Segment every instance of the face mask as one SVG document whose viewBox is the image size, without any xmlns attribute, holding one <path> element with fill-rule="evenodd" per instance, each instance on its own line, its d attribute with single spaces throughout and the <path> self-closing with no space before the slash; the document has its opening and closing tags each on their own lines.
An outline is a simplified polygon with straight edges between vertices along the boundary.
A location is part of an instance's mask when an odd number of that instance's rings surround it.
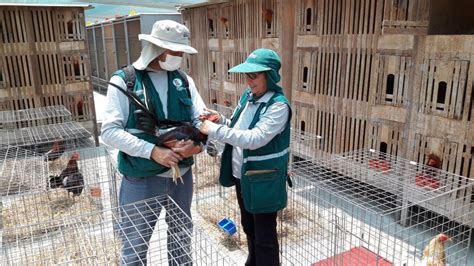
<svg viewBox="0 0 474 266">
<path fill-rule="evenodd" d="M 160 67 L 164 70 L 168 71 L 172 71 L 176 70 L 180 67 L 182 59 L 182 57 L 177 56 L 173 56 L 168 54 L 167 56 L 166 54 L 166 59 L 164 62 L 160 61 L 159 62 Z"/>
</svg>

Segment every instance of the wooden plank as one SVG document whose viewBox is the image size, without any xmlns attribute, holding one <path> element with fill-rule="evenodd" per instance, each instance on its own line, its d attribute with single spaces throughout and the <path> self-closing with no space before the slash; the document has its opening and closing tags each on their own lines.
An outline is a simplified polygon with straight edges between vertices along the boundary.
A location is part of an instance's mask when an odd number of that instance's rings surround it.
<svg viewBox="0 0 474 266">
<path fill-rule="evenodd" d="M 445 95 L 445 110 L 444 112 L 447 117 L 451 118 L 455 118 L 455 111 L 457 107 L 457 94 L 459 89 L 463 90 L 459 86 L 459 82 L 461 66 L 461 61 L 451 61 L 450 68 L 454 70 L 449 74 L 447 82 L 447 87 Z M 460 91 L 460 92 L 462 96 L 462 91 Z"/>
<path fill-rule="evenodd" d="M 31 88 L 30 76 L 28 60 L 28 56 L 20 56 L 22 57 L 18 58 L 21 65 L 21 67 L 20 69 L 22 70 L 20 74 L 21 76 L 22 87 L 27 87 Z"/>
<path fill-rule="evenodd" d="M 362 101 L 368 102 L 369 100 L 370 91 L 371 87 L 371 75 L 373 70 L 372 69 L 372 54 L 369 49 L 366 50 L 365 59 L 365 65 L 363 79 L 364 80 L 362 88 L 363 88 Z"/>
<path fill-rule="evenodd" d="M 410 62 L 409 58 L 405 57 L 401 57 L 399 75 L 400 76 L 398 92 L 397 103 L 398 106 L 402 106 L 404 101 L 407 83 L 408 82 L 408 78 L 407 76 L 409 72 L 407 70 L 407 66 Z"/>
<path fill-rule="evenodd" d="M 374 104 L 378 104 L 386 102 L 385 101 L 385 91 L 386 81 L 385 77 L 389 74 L 386 71 L 386 66 L 388 63 L 385 56 L 378 54 L 376 55 L 378 62 L 378 66 L 376 70 L 377 77 L 377 81 Z"/>
<path fill-rule="evenodd" d="M 7 30 L 6 35 L 8 39 L 7 43 L 15 43 L 14 35 L 14 32 L 11 19 L 13 11 L 10 9 L 6 9 L 5 11 L 5 15 L 6 29 L 13 29 L 11 30 Z"/>
<path fill-rule="evenodd" d="M 360 68 L 358 76 L 359 76 L 359 88 L 358 97 L 357 97 L 359 101 L 364 101 L 365 97 L 366 88 L 365 85 L 366 84 L 365 79 L 365 72 L 366 68 L 367 54 L 366 43 L 364 43 L 362 49 L 360 49 L 361 51 L 361 55 L 359 67 Z M 362 37 L 364 41 L 364 39 L 366 38 Z"/>
<path fill-rule="evenodd" d="M 9 57 L 11 65 L 10 72 L 11 70 L 11 76 L 13 77 L 15 84 L 15 88 L 18 88 L 22 86 L 20 79 L 20 76 L 15 73 L 19 73 L 20 70 L 18 66 L 17 56 L 11 56 Z M 18 91 L 17 92 L 18 94 Z"/>
<path fill-rule="evenodd" d="M 49 34 L 48 41 L 50 42 L 54 42 L 56 41 L 54 29 L 53 24 L 52 14 L 52 10 L 50 9 L 49 9 L 45 12 L 47 12 L 47 18 L 46 22 L 48 26 L 48 30 Z"/>
<path fill-rule="evenodd" d="M 425 28 L 429 26 L 429 21 L 410 21 L 392 20 L 383 20 L 382 22 L 382 26 L 384 27 L 388 27 L 407 28 Z"/>
<path fill-rule="evenodd" d="M 17 17 L 16 15 L 16 23 L 18 27 L 19 32 L 18 33 L 18 40 L 20 43 L 24 43 L 28 41 L 25 35 L 25 30 L 26 32 L 24 21 L 24 19 L 23 19 L 25 15 L 29 15 L 25 12 L 19 12 Z"/>
<path fill-rule="evenodd" d="M 435 82 L 434 81 L 436 77 L 435 68 L 437 64 L 437 60 L 428 60 L 429 64 L 428 81 L 426 93 L 426 103 L 425 101 L 427 111 L 432 113 L 433 109 L 433 90 L 435 86 Z"/>
<path fill-rule="evenodd" d="M 345 6 L 343 16 L 344 21 L 343 28 L 343 34 L 346 35 L 350 33 L 350 28 L 351 20 L 350 22 L 351 5 L 353 0 L 344 0 L 345 4 L 344 2 Z"/>
<path fill-rule="evenodd" d="M 6 25 L 5 18 L 4 14 L 5 10 L 0 10 L 0 25 L 1 23 L 2 27 L 0 27 L 0 47 L 0 54 L 4 53 L 4 43 L 8 42 L 8 40 L 6 38 Z"/>
<path fill-rule="evenodd" d="M 357 149 L 359 150 L 363 148 L 365 148 L 365 132 L 366 130 L 365 125 L 365 120 L 361 119 L 358 119 L 359 123 L 359 131 L 358 129 L 359 139 Z"/>
<path fill-rule="evenodd" d="M 36 37 L 36 41 L 39 43 L 46 41 L 45 40 L 44 36 L 43 19 L 41 9 L 38 9 L 33 11 L 33 17 L 32 19 L 36 29 L 37 29 L 37 32 L 34 33 Z"/>
<path fill-rule="evenodd" d="M 460 69 L 458 83 L 457 91 L 461 92 L 455 96 L 457 97 L 452 99 L 456 99 L 454 115 L 456 119 L 461 119 L 462 117 L 462 113 L 464 101 L 463 96 L 467 99 L 470 99 L 467 97 L 466 86 L 469 66 L 469 62 L 463 60 L 460 65 Z"/>
<path fill-rule="evenodd" d="M 13 39 L 15 43 L 19 43 L 20 41 L 20 39 L 19 34 L 21 29 L 18 28 L 19 25 L 17 21 L 19 16 L 22 15 L 22 12 L 18 10 L 13 10 L 11 14 L 12 32 L 13 30 Z"/>
</svg>

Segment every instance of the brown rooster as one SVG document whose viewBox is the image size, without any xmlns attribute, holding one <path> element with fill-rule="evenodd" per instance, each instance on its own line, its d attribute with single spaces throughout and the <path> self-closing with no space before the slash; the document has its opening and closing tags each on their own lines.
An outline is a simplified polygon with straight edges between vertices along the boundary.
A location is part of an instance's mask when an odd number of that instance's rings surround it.
<svg viewBox="0 0 474 266">
<path fill-rule="evenodd" d="M 80 156 L 78 152 L 74 152 L 71 156 L 65 169 L 61 172 L 59 176 L 50 176 L 49 185 L 52 188 L 64 188 L 75 196 L 81 195 L 84 185 L 84 179 L 82 175 L 79 170 L 78 166 L 77 161 L 80 160 Z"/>
<path fill-rule="evenodd" d="M 446 264 L 445 259 L 446 257 L 444 243 L 452 239 L 448 235 L 441 233 L 434 237 L 425 248 L 423 252 L 422 261 L 421 265 L 428 266 L 445 266 Z"/>
<path fill-rule="evenodd" d="M 225 28 L 227 29 L 229 25 L 228 23 L 228 19 L 224 17 L 220 17 L 220 21 L 224 24 Z"/>
<path fill-rule="evenodd" d="M 65 149 L 65 141 L 61 139 L 55 141 L 54 142 L 51 149 L 44 154 L 44 160 L 47 161 L 52 161 L 56 160 L 64 153 Z"/>
<path fill-rule="evenodd" d="M 263 14 L 264 19 L 266 23 L 267 28 L 271 28 L 271 24 L 273 17 L 273 11 L 270 9 L 263 8 L 262 12 Z"/>
</svg>

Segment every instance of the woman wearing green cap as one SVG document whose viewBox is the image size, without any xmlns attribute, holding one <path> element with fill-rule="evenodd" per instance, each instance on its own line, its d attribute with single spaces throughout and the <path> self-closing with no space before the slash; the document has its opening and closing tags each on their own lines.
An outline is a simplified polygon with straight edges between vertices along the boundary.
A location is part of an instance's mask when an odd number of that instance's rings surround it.
<svg viewBox="0 0 474 266">
<path fill-rule="evenodd" d="M 281 87 L 276 84 L 280 81 L 279 70 L 281 66 L 280 58 L 274 51 L 267 49 L 257 49 L 249 55 L 245 62 L 232 68 L 228 72 L 245 74 L 248 86 L 241 97 L 240 101 L 231 118 L 227 119 L 213 110 L 207 111 L 220 116 L 219 123 L 214 123 L 204 119 L 200 129 L 202 133 L 209 135 L 209 139 L 226 143 L 222 156 L 219 180 L 222 185 L 228 187 L 235 185 L 237 197 L 241 212 L 241 223 L 248 240 L 249 254 L 245 265 L 279 265 L 279 249 L 276 226 L 277 211 L 283 209 L 287 203 L 286 181 L 288 177 L 287 172 L 289 157 L 290 129 L 291 109 Z"/>
</svg>

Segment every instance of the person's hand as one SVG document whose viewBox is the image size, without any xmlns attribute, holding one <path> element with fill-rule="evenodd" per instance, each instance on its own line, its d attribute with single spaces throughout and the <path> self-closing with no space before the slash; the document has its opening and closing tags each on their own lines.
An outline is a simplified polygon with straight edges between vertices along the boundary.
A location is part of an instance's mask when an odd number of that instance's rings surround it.
<svg viewBox="0 0 474 266">
<path fill-rule="evenodd" d="M 204 108 L 204 112 L 199 115 L 199 120 L 202 121 L 207 120 L 217 123 L 221 120 L 221 116 L 220 113 L 214 110 L 206 108 Z"/>
<path fill-rule="evenodd" d="M 157 126 L 154 120 L 150 117 L 146 115 L 143 111 L 139 109 L 134 111 L 135 120 L 136 122 L 135 126 L 136 128 L 144 131 L 149 134 L 155 134 L 155 131 Z"/>
<path fill-rule="evenodd" d="M 210 128 L 214 123 L 208 120 L 204 120 L 201 124 L 199 129 L 202 134 L 209 135 L 209 132 Z"/>
<path fill-rule="evenodd" d="M 187 158 L 193 156 L 193 155 L 198 153 L 201 152 L 201 146 L 197 145 L 194 145 L 194 141 L 190 140 L 186 140 L 188 141 L 178 141 L 172 149 L 175 153 L 177 153 L 183 157 L 183 158 Z"/>
<path fill-rule="evenodd" d="M 170 168 L 175 167 L 177 166 L 179 161 L 183 159 L 181 155 L 177 153 L 170 149 L 161 147 L 155 146 L 152 151 L 150 159 L 166 167 Z"/>
</svg>

